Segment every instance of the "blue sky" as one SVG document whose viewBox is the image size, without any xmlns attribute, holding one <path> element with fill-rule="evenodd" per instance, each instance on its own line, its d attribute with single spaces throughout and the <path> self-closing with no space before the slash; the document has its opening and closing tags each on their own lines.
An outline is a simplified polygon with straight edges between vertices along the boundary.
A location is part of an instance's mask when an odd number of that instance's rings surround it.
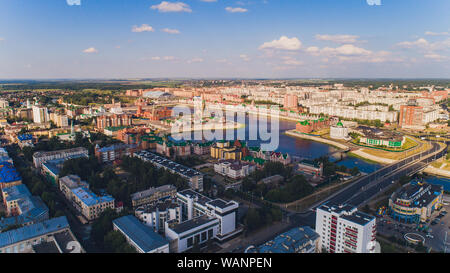
<svg viewBox="0 0 450 273">
<path fill-rule="evenodd" d="M 68 5 L 67 0 L 1 0 L 0 5 L 0 78 L 139 78 L 172 77 L 221 78 L 235 77 L 254 78 L 312 78 L 337 77 L 356 78 L 360 77 L 449 78 L 450 74 L 450 0 L 381 0 L 382 6 L 369 6 L 366 0 L 198 0 L 81 0 L 81 5 Z"/>
</svg>

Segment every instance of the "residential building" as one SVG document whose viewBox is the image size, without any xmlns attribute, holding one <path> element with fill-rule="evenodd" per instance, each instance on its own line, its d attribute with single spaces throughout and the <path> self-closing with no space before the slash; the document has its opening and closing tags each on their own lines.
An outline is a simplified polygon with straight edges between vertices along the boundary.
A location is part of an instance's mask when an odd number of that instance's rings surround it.
<svg viewBox="0 0 450 273">
<path fill-rule="evenodd" d="M 60 217 L 54 218 L 48 220 L 1 233 L 0 234 L 0 253 L 81 253 L 85 252 L 84 250 L 70 229 L 69 223 L 64 215 Z"/>
<path fill-rule="evenodd" d="M 8 162 L 0 162 L 0 189 L 17 185 L 22 184 L 22 179 L 12 163 Z"/>
<path fill-rule="evenodd" d="M 89 221 L 91 221 L 99 217 L 101 213 L 105 210 L 109 208 L 115 210 L 115 200 L 111 195 L 97 196 L 96 194 L 89 190 L 89 188 L 85 186 L 79 187 L 70 189 L 69 199 L 68 200 L 72 201 L 73 206 Z"/>
<path fill-rule="evenodd" d="M 88 157 L 89 154 L 87 149 L 83 147 L 77 147 L 77 148 L 61 150 L 46 152 L 41 152 L 41 151 L 33 153 L 33 163 L 35 168 L 41 168 L 42 164 L 47 161 L 55 159 L 66 158 L 77 155 L 83 155 L 87 157 Z"/>
<path fill-rule="evenodd" d="M 2 193 L 3 201 L 8 217 L 0 219 L 0 230 L 14 225 L 29 225 L 49 219 L 49 210 L 40 197 L 32 196 L 28 189 L 23 183 L 19 185 L 1 189 Z"/>
<path fill-rule="evenodd" d="M 376 220 L 373 216 L 357 211 L 357 208 L 346 204 L 332 204 L 326 203 L 317 208 L 316 213 L 316 225 L 315 230 L 319 235 L 321 248 L 331 253 L 371 253 L 375 251 L 376 241 Z"/>
<path fill-rule="evenodd" d="M 168 184 L 170 185 L 164 185 L 156 188 L 152 187 L 147 190 L 137 192 L 131 195 L 132 205 L 134 207 L 142 206 L 144 205 L 148 205 L 157 202 L 158 200 L 170 198 L 175 198 L 176 196 L 177 190 L 175 186 Z"/>
<path fill-rule="evenodd" d="M 320 253 L 321 249 L 319 248 L 320 244 L 320 236 L 313 229 L 308 226 L 294 228 L 277 236 L 273 239 L 269 241 L 258 247 L 249 247 L 247 253 Z"/>
<path fill-rule="evenodd" d="M 49 116 L 47 107 L 42 107 L 35 105 L 34 104 L 32 108 L 33 110 L 33 122 L 36 123 L 45 123 L 49 121 Z"/>
<path fill-rule="evenodd" d="M 132 156 L 133 152 L 137 151 L 137 145 L 133 144 L 129 144 L 119 143 L 118 144 L 114 144 L 101 148 L 100 148 L 98 144 L 95 147 L 95 155 L 99 161 L 100 163 L 111 162 L 121 158 L 123 156 Z"/>
<path fill-rule="evenodd" d="M 148 226 L 153 228 L 154 231 L 164 234 L 165 232 L 165 223 L 170 221 L 172 223 L 181 223 L 182 217 L 181 206 L 173 199 L 164 199 L 156 202 L 150 205 L 146 205 L 139 207 L 135 210 L 135 215 L 137 218 Z"/>
<path fill-rule="evenodd" d="M 138 158 L 144 161 L 149 162 L 154 165 L 158 168 L 163 168 L 167 170 L 180 176 L 188 181 L 190 187 L 201 192 L 203 191 L 203 174 L 195 170 L 185 166 L 179 164 L 175 162 L 157 155 L 153 153 L 146 151 L 140 151 L 133 154 L 133 156 Z"/>
<path fill-rule="evenodd" d="M 298 105 L 298 96 L 293 94 L 286 94 L 284 100 L 284 108 L 289 109 L 297 109 Z"/>
<path fill-rule="evenodd" d="M 58 158 L 46 161 L 42 164 L 41 170 L 41 174 L 54 186 L 58 186 L 59 180 L 59 176 L 62 169 L 65 161 L 78 158 L 88 158 L 88 156 L 83 153 L 79 153 L 81 154 L 76 154 L 61 158 Z"/>
<path fill-rule="evenodd" d="M 222 175 L 227 176 L 233 179 L 241 179 L 249 175 L 255 171 L 256 170 L 256 166 L 255 165 L 251 163 L 231 160 L 220 160 L 218 163 L 214 164 L 214 171 Z"/>
<path fill-rule="evenodd" d="M 96 119 L 96 123 L 97 129 L 98 129 L 102 130 L 109 127 L 122 127 L 131 126 L 132 124 L 132 115 L 128 114 L 110 114 L 106 115 L 102 115 L 97 117 Z"/>
</svg>

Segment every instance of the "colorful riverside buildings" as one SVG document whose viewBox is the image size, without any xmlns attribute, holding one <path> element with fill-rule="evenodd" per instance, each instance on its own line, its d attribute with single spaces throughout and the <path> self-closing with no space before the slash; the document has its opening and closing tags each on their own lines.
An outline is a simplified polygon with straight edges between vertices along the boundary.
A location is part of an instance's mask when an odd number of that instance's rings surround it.
<svg viewBox="0 0 450 273">
<path fill-rule="evenodd" d="M 299 133 L 309 134 L 315 131 L 318 131 L 330 127 L 330 120 L 326 118 L 318 118 L 320 119 L 312 120 L 307 120 L 298 122 L 296 126 L 296 131 L 301 132 Z"/>
<path fill-rule="evenodd" d="M 317 208 L 316 213 L 316 222 L 315 231 L 319 234 L 320 238 L 321 248 L 331 253 L 374 253 L 376 248 L 376 217 L 357 211 L 357 208 L 346 204 L 330 204 L 326 203 Z"/>
<path fill-rule="evenodd" d="M 430 219 L 431 215 L 434 211 L 442 206 L 443 198 L 443 185 L 435 185 L 413 180 L 413 181 L 405 185 L 397 191 L 392 194 L 389 200 L 389 208 L 388 212 L 392 218 L 398 221 L 409 223 L 418 223 L 421 221 L 425 222 Z"/>
</svg>

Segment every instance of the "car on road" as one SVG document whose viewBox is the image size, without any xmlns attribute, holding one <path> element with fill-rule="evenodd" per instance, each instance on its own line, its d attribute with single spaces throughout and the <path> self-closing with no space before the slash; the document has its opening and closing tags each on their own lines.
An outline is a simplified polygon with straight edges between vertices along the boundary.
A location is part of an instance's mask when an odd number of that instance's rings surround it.
<svg viewBox="0 0 450 273">
<path fill-rule="evenodd" d="M 433 239 L 434 237 L 434 236 L 430 234 L 426 234 L 426 237 Z"/>
</svg>

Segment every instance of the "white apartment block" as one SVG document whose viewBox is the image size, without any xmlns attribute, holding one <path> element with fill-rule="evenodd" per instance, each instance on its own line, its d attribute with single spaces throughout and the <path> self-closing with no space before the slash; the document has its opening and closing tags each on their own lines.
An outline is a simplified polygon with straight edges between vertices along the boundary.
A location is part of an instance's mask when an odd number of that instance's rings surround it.
<svg viewBox="0 0 450 273">
<path fill-rule="evenodd" d="M 38 151 L 33 154 L 33 163 L 35 168 L 39 168 L 47 161 L 55 159 L 66 158 L 73 156 L 83 155 L 87 158 L 89 156 L 88 151 L 86 148 L 82 147 L 76 147 L 78 148 L 69 149 L 54 151 L 46 152 L 42 152 Z"/>
<path fill-rule="evenodd" d="M 160 201 L 154 204 L 145 206 L 138 207 L 135 211 L 135 216 L 142 222 L 146 225 L 152 228 L 156 232 L 165 233 L 165 222 L 177 223 L 181 223 L 182 216 L 181 213 L 181 206 L 171 199 L 168 199 L 164 201 Z"/>
<path fill-rule="evenodd" d="M 373 216 L 357 211 L 357 208 L 349 205 L 333 205 L 325 203 L 318 208 L 316 212 L 316 231 L 320 236 L 320 240 L 321 248 L 331 253 L 371 253 L 375 252 L 376 238 L 376 220 Z"/>
<path fill-rule="evenodd" d="M 35 105 L 32 107 L 33 113 L 33 122 L 36 123 L 44 123 L 49 121 L 49 117 L 48 110 L 46 107 L 42 107 Z"/>
<path fill-rule="evenodd" d="M 256 170 L 256 166 L 252 164 L 246 163 L 242 163 L 238 161 L 226 160 L 222 160 L 215 164 L 214 165 L 214 171 L 222 175 L 227 176 L 233 179 L 240 179 L 245 177 L 249 175 L 255 171 Z"/>
<path fill-rule="evenodd" d="M 390 121 L 390 122 L 397 121 L 398 114 L 397 112 L 364 110 L 349 106 L 339 106 L 331 104 L 324 105 L 314 105 L 310 107 L 309 112 L 312 114 L 323 114 L 331 116 L 337 116 L 343 118 L 350 119 L 373 120 L 379 120 L 383 122 Z"/>
</svg>

